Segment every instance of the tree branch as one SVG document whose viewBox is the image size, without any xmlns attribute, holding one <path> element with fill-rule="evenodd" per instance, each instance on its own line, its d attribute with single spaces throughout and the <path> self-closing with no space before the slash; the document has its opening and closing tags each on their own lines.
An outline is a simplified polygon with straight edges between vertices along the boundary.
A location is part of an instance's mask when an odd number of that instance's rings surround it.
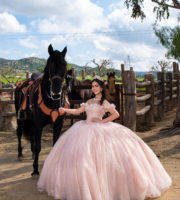
<svg viewBox="0 0 180 200">
<path fill-rule="evenodd" d="M 177 1 L 179 0 L 172 0 L 174 4 L 175 5 L 179 7 L 180 7 L 180 2 Z"/>
<path fill-rule="evenodd" d="M 157 0 L 153 0 L 151 1 L 158 4 L 158 5 L 170 7 L 171 8 L 180 9 L 180 3 L 176 0 L 172 0 L 174 4 L 174 5 L 167 4 L 162 2 L 160 2 Z"/>
</svg>

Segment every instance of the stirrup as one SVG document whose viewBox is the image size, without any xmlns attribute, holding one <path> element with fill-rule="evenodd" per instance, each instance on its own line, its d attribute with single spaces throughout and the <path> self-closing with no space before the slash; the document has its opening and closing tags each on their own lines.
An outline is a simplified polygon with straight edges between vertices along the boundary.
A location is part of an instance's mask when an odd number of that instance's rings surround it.
<svg viewBox="0 0 180 200">
<path fill-rule="evenodd" d="M 19 110 L 18 113 L 18 117 L 17 115 L 18 120 L 25 120 L 27 118 L 26 111 Z"/>
</svg>

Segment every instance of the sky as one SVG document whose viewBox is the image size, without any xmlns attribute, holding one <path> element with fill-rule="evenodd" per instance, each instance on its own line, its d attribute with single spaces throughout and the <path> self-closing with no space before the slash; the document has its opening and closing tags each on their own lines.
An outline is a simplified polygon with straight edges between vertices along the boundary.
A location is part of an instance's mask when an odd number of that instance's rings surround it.
<svg viewBox="0 0 180 200">
<path fill-rule="evenodd" d="M 148 71 L 152 66 L 156 65 L 158 60 L 164 60 L 166 50 L 159 42 L 153 31 L 152 25 L 155 21 L 156 16 L 153 12 L 154 3 L 149 0 L 145 0 L 144 5 L 146 16 L 145 20 L 131 18 L 131 8 L 129 11 L 124 4 L 124 0 L 63 0 L 4 0 L 0 0 L 0 58 L 11 59 L 18 59 L 30 57 L 48 58 L 48 47 L 51 43 L 53 48 L 62 51 L 65 46 L 67 46 L 67 51 L 66 58 L 67 62 L 76 64 L 82 66 L 93 66 L 92 61 L 94 58 L 99 64 L 103 58 L 110 60 L 113 64 L 113 68 L 120 69 L 120 64 L 125 64 L 125 69 L 129 69 L 129 66 L 133 67 L 135 71 Z M 173 27 L 178 25 L 177 17 L 179 13 L 178 10 L 170 9 L 170 19 L 159 22 L 159 26 L 168 26 Z"/>
</svg>

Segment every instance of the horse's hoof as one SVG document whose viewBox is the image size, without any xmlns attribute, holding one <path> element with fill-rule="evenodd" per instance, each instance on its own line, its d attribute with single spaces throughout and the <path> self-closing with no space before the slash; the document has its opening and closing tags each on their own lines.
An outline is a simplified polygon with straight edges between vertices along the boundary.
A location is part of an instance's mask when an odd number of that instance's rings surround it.
<svg viewBox="0 0 180 200">
<path fill-rule="evenodd" d="M 23 157 L 23 155 L 18 155 L 18 160 L 21 161 L 22 161 Z"/>
<path fill-rule="evenodd" d="M 31 176 L 34 177 L 39 176 L 39 172 L 35 172 L 31 173 Z"/>
</svg>

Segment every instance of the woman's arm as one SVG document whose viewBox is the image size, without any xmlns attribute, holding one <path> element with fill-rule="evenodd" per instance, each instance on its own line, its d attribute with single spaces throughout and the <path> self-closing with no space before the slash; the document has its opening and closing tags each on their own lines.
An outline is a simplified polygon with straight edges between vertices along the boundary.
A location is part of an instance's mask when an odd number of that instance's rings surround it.
<svg viewBox="0 0 180 200">
<path fill-rule="evenodd" d="M 114 108 L 110 108 L 109 107 L 108 112 L 110 112 L 110 116 L 107 117 L 103 119 L 102 120 L 103 123 L 110 122 L 111 122 L 119 117 L 119 115 L 118 111 Z"/>
<path fill-rule="evenodd" d="M 59 112 L 66 113 L 70 114 L 77 115 L 81 113 L 85 112 L 85 106 L 84 105 L 79 108 L 77 109 L 69 109 L 61 107 L 59 108 Z"/>
</svg>

